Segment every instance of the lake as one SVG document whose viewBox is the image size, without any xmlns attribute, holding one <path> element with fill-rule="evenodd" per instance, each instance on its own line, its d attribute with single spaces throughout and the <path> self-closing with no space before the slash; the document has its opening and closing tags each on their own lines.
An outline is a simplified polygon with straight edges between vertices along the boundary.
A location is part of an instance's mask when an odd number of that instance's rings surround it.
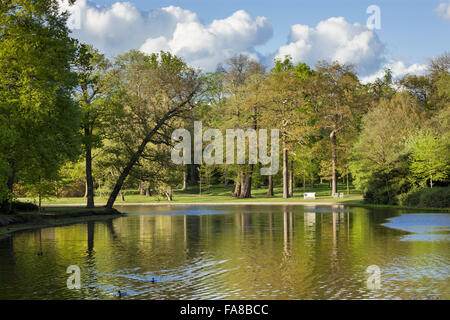
<svg viewBox="0 0 450 320">
<path fill-rule="evenodd" d="M 128 215 L 106 221 L 91 222 L 19 232 L 0 240 L 0 299 L 118 299 L 119 289 L 125 296 L 120 299 L 450 299 L 450 293 L 450 214 L 366 208 L 345 206 L 235 205 L 181 205 L 161 206 L 116 206 Z M 79 266 L 81 273 L 81 289 L 67 289 L 67 279 L 72 275 L 66 272 L 70 265 Z"/>
</svg>

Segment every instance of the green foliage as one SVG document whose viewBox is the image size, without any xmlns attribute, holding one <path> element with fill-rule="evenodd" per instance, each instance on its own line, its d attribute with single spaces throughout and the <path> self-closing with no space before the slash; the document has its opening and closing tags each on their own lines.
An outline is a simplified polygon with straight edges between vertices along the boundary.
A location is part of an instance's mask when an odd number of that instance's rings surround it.
<svg viewBox="0 0 450 320">
<path fill-rule="evenodd" d="M 445 142 L 429 133 L 420 132 L 420 133 L 412 137 L 410 141 L 411 146 L 410 169 L 413 176 L 418 179 L 419 183 L 424 187 L 429 179 L 431 187 L 434 181 L 444 181 L 447 179 L 450 169 L 450 157 L 447 149 L 445 145 Z"/>
<path fill-rule="evenodd" d="M 432 188 L 415 188 L 410 191 L 399 196 L 399 203 L 404 206 L 426 207 L 441 208 L 450 208 L 450 187 L 436 187 Z"/>
<path fill-rule="evenodd" d="M 277 59 L 274 61 L 275 63 L 274 67 L 271 70 L 272 73 L 276 73 L 293 70 L 296 74 L 301 80 L 306 80 L 310 77 L 312 76 L 314 71 L 305 63 L 300 62 L 296 65 L 293 64 L 291 56 L 287 55 L 288 56 L 285 56 L 284 60 Z"/>
<path fill-rule="evenodd" d="M 23 184 L 38 184 L 42 179 L 51 180 L 56 178 L 59 167 L 69 159 L 74 159 L 79 151 L 79 141 L 77 134 L 80 117 L 79 109 L 72 99 L 73 88 L 77 85 L 77 78 L 70 68 L 75 56 L 75 41 L 70 38 L 66 23 L 67 16 L 59 13 L 57 0 L 34 1 L 28 0 L 16 1 L 2 2 L 0 9 L 0 84 L 0 148 L 3 152 L 0 161 L 1 184 L 0 189 L 0 200 L 11 199 L 12 185 L 17 181 Z"/>
<path fill-rule="evenodd" d="M 390 100 L 382 99 L 375 108 L 369 111 L 363 118 L 363 129 L 358 140 L 353 147 L 350 167 L 356 186 L 363 192 L 365 199 L 369 202 L 380 204 L 395 204 L 397 195 L 407 190 L 412 184 L 409 178 L 408 152 L 407 143 L 408 137 L 416 132 L 420 124 L 420 112 L 414 103 L 414 100 L 405 94 L 397 94 Z"/>
</svg>

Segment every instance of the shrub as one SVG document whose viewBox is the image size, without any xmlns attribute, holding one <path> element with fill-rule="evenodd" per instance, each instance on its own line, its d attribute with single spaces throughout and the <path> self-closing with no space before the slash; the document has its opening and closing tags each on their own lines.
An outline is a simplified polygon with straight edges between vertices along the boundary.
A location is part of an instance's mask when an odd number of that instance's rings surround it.
<svg viewBox="0 0 450 320">
<path fill-rule="evenodd" d="M 400 204 L 406 206 L 425 207 L 446 208 L 450 208 L 450 187 L 436 187 L 432 188 L 426 188 L 414 189 L 405 194 L 401 194 L 398 198 Z"/>
</svg>

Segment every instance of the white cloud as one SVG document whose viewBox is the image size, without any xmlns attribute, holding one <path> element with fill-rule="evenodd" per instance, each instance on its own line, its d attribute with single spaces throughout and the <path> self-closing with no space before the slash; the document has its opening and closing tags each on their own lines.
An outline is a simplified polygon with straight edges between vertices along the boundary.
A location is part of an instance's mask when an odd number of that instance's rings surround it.
<svg viewBox="0 0 450 320">
<path fill-rule="evenodd" d="M 371 75 L 361 78 L 361 82 L 364 83 L 372 82 L 379 78 L 383 77 L 386 69 L 391 69 L 393 79 L 398 79 L 402 77 L 407 74 L 414 75 L 422 75 L 426 73 L 428 68 L 428 64 L 415 64 L 407 65 L 402 61 L 397 61 L 391 60 L 383 65 L 380 70 Z"/>
<path fill-rule="evenodd" d="M 299 61 L 304 62 L 310 65 L 315 65 L 317 61 L 321 60 L 332 61 L 355 64 L 359 73 L 365 75 L 369 74 L 379 69 L 384 61 L 383 52 L 385 47 L 374 31 L 358 23 L 351 24 L 341 17 L 333 17 L 326 20 L 319 22 L 316 27 L 311 27 L 299 24 L 292 26 L 287 45 L 280 47 L 275 56 L 277 58 L 282 58 L 286 55 L 291 55 L 295 62 Z"/>
<path fill-rule="evenodd" d="M 446 3 L 444 2 L 440 3 L 438 7 L 435 10 L 438 16 L 442 17 L 442 18 L 450 21 L 450 1 Z"/>
<path fill-rule="evenodd" d="M 385 68 L 390 67 L 396 77 L 404 74 L 422 72 L 423 65 L 407 65 L 400 61 L 390 61 L 384 55 L 384 46 L 375 32 L 358 23 L 351 24 L 341 17 L 334 17 L 320 22 L 314 27 L 297 24 L 292 26 L 287 45 L 281 47 L 273 54 L 264 57 L 256 51 L 255 46 L 263 45 L 272 37 L 273 31 L 270 21 L 264 17 L 252 17 L 241 9 L 225 19 L 214 20 L 209 24 L 203 24 L 195 12 L 177 7 L 171 6 L 146 12 L 140 10 L 131 2 L 116 2 L 110 6 L 99 6 L 87 0 L 77 0 L 74 6 L 69 6 L 66 0 L 60 0 L 63 4 L 62 8 L 72 14 L 70 21 L 73 27 L 73 36 L 83 42 L 89 43 L 108 55 L 120 54 L 132 49 L 138 49 L 147 53 L 169 51 L 180 56 L 190 65 L 201 68 L 205 71 L 214 71 L 218 63 L 222 63 L 228 58 L 241 53 L 248 54 L 251 58 L 272 64 L 274 56 L 281 59 L 287 54 L 291 55 L 295 62 L 301 61 L 313 66 L 320 60 L 336 61 L 357 65 L 358 74 L 368 81 L 378 75 L 382 75 Z"/>
<path fill-rule="evenodd" d="M 108 7 L 101 7 L 85 0 L 78 0 L 74 6 L 65 6 L 73 16 L 79 14 L 80 28 L 73 28 L 73 36 L 84 42 L 92 44 L 107 54 L 118 54 L 135 48 L 147 53 L 158 52 L 162 50 L 169 51 L 180 56 L 191 65 L 209 71 L 215 70 L 217 64 L 234 55 L 241 53 L 246 53 L 258 59 L 254 46 L 263 44 L 271 38 L 273 33 L 271 24 L 267 18 L 263 17 L 252 18 L 249 14 L 242 10 L 236 12 L 224 20 L 215 20 L 209 25 L 203 24 L 195 13 L 178 7 L 172 6 L 153 10 L 149 12 L 142 12 L 129 2 L 117 2 Z"/>
<path fill-rule="evenodd" d="M 214 20 L 210 25 L 204 25 L 197 20 L 178 23 L 173 33 L 168 37 L 149 37 L 140 49 L 144 52 L 149 53 L 161 50 L 168 50 L 182 57 L 191 64 L 196 67 L 201 67 L 206 70 L 214 70 L 218 64 L 238 53 L 246 53 L 257 59 L 257 55 L 254 46 L 264 44 L 272 35 L 272 27 L 269 21 L 263 17 L 258 17 L 254 19 L 244 11 L 240 10 L 224 20 Z"/>
</svg>

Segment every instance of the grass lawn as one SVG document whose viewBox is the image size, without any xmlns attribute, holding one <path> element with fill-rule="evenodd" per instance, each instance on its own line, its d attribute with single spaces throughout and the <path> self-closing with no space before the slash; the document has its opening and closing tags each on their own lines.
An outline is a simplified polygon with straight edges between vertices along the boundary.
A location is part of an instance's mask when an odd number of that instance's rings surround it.
<svg viewBox="0 0 450 320">
<path fill-rule="evenodd" d="M 338 192 L 344 192 L 344 199 L 331 197 L 331 189 L 328 184 L 317 184 L 315 188 L 306 188 L 306 192 L 316 192 L 316 200 L 309 199 L 303 200 L 303 188 L 294 188 L 294 197 L 287 199 L 282 199 L 282 187 L 274 187 L 275 197 L 267 197 L 267 188 L 252 189 L 252 198 L 246 199 L 239 199 L 230 197 L 232 186 L 225 187 L 221 186 L 213 186 L 207 190 L 202 190 L 201 195 L 198 186 L 194 186 L 190 187 L 185 190 L 174 190 L 173 200 L 170 203 L 194 203 L 243 202 L 337 202 L 348 202 L 359 203 L 362 199 L 362 195 L 352 187 L 350 189 L 350 194 L 347 195 L 345 185 L 338 185 Z M 131 203 L 168 203 L 170 202 L 164 197 L 152 196 L 149 197 L 137 194 L 137 190 L 125 190 L 125 201 L 122 201 L 120 194 L 116 200 L 116 204 Z M 42 203 L 45 205 L 70 204 L 82 204 L 86 203 L 86 199 L 82 197 L 76 198 L 56 198 L 44 199 Z M 95 198 L 96 204 L 105 204 L 107 200 L 106 196 L 100 196 Z M 18 198 L 19 201 L 37 202 L 37 199 L 26 198 Z"/>
</svg>

